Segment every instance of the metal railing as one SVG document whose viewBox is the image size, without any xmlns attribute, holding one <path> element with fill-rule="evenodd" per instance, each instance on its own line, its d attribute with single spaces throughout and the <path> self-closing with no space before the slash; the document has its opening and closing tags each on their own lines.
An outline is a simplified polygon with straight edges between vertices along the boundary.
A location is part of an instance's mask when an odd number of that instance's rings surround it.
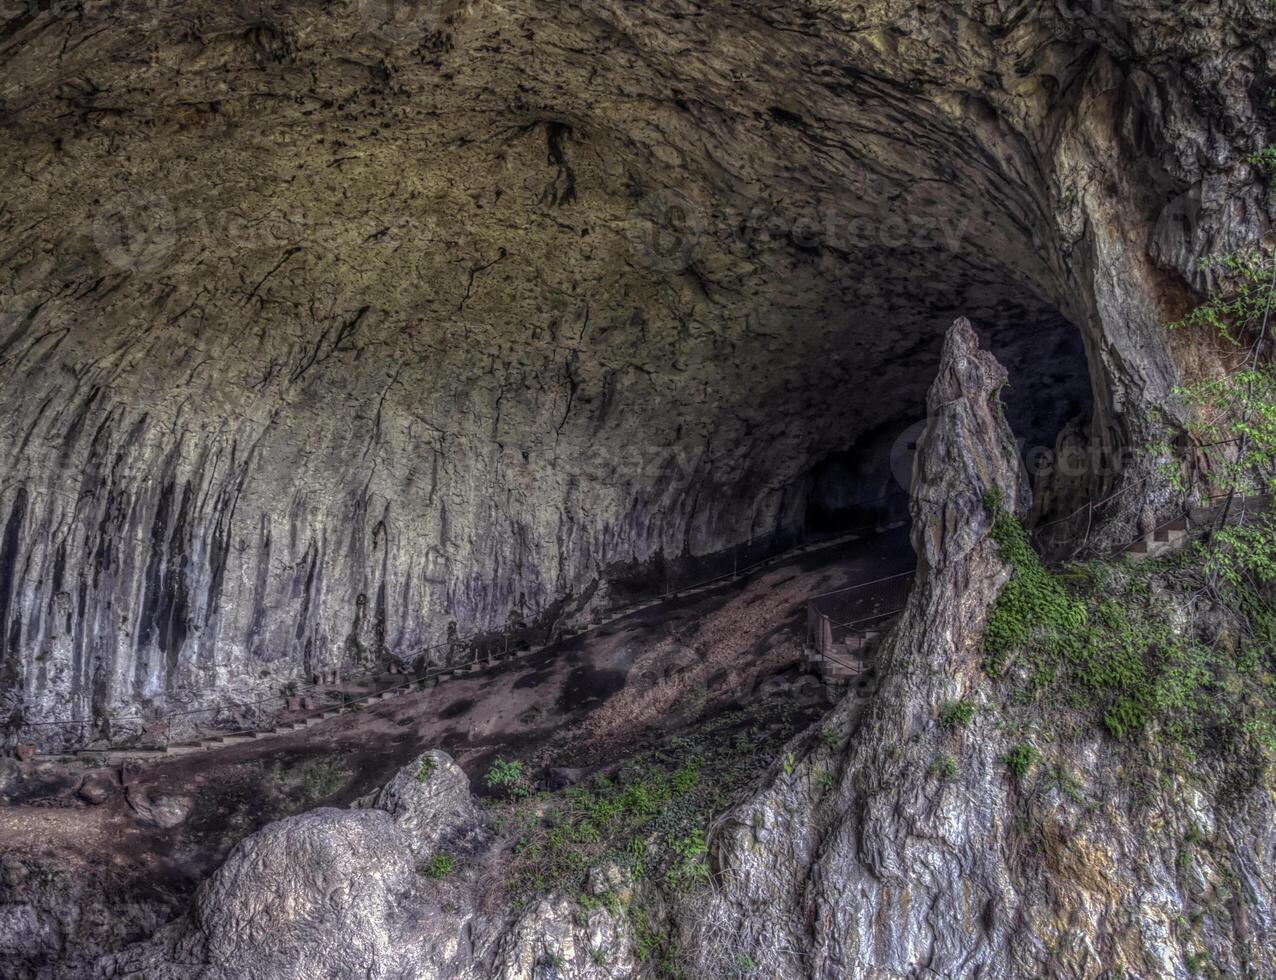
<svg viewBox="0 0 1276 980">
<path fill-rule="evenodd" d="M 234 739 L 272 731 L 280 724 L 304 724 L 307 719 L 356 710 L 389 695 L 487 662 L 493 666 L 517 653 L 530 654 L 544 649 L 561 637 L 559 633 L 547 626 L 518 623 L 502 629 L 477 630 L 417 648 L 409 654 L 392 655 L 392 662 L 404 670 L 404 681 L 355 695 L 343 688 L 374 683 L 385 671 L 344 674 L 337 670 L 335 684 L 319 682 L 291 687 L 288 692 L 259 699 L 166 712 L 152 717 L 143 714 L 107 716 L 101 719 L 71 719 L 24 722 L 17 731 L 57 728 L 62 730 L 61 744 L 85 745 L 58 754 L 130 751 L 157 752 L 211 739 Z M 664 593 L 610 609 L 586 628 L 599 629 L 642 610 L 704 591 L 806 553 L 835 547 L 883 525 L 880 519 L 782 552 L 770 554 L 731 571 L 668 589 Z M 857 504 L 866 507 L 904 495 L 905 491 L 897 491 Z M 290 709 L 293 699 L 325 701 L 310 708 Z M 431 653 L 448 650 L 446 662 L 439 664 L 427 663 Z M 241 719 L 246 714 L 261 714 L 261 721 L 246 728 Z M 130 729 L 125 736 L 101 735 L 103 729 Z M 96 741 L 108 743 L 103 747 L 87 747 Z M 427 660 L 418 670 L 409 666 Z"/>
</svg>

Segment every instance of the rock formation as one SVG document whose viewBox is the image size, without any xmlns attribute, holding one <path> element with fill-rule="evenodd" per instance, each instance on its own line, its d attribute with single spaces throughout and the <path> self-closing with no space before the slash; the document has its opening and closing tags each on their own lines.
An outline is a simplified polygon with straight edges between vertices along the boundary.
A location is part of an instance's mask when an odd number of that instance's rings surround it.
<svg viewBox="0 0 1276 980">
<path fill-rule="evenodd" d="M 601 907 L 582 919 L 562 896 L 536 903 L 519 915 L 485 912 L 479 899 L 494 869 L 480 867 L 461 882 L 433 880 L 418 868 L 425 838 L 482 837 L 482 822 L 465 787 L 451 777 L 458 771 L 448 755 L 434 750 L 402 769 L 368 807 L 349 810 L 323 808 L 274 823 L 243 841 L 214 875 L 200 887 L 191 911 L 152 940 L 98 962 L 93 977 L 141 977 L 147 980 L 343 980 L 349 978 L 436 980 L 514 980 L 538 975 L 549 963 L 571 980 L 618 980 L 636 972 L 626 924 Z M 599 963 L 590 952 L 602 948 L 617 950 L 608 964 Z M 437 764 L 421 781 L 425 758 Z M 430 786 L 437 779 L 432 792 L 414 792 L 411 785 Z"/>
<path fill-rule="evenodd" d="M 390 813 L 397 827 L 407 835 L 410 849 L 419 860 L 425 860 L 443 847 L 453 852 L 460 846 L 472 846 L 483 821 L 470 795 L 468 777 L 445 752 L 432 750 L 400 770 L 392 780 L 357 805 Z"/>
<path fill-rule="evenodd" d="M 1108 492 L 1151 471 L 1113 462 L 1164 427 L 1178 370 L 1197 354 L 1171 348 L 1159 326 L 1203 280 L 1197 260 L 1260 240 L 1270 227 L 1271 195 L 1251 156 L 1267 145 L 1273 16 L 1267 0 L 1218 0 L 1197 4 L 871 0 L 660 0 L 652 3 L 447 0 L 419 4 L 88 0 L 50 6 L 16 2 L 0 30 L 0 167 L 10 193 L 0 214 L 1 447 L 9 466 L 0 491 L 0 708 L 14 733 L 31 723 L 76 718 L 77 727 L 24 729 L 45 743 L 83 740 L 141 712 L 246 701 L 320 669 L 414 655 L 447 635 L 583 606 L 612 569 L 767 543 L 801 529 L 809 476 L 825 457 L 918 418 L 945 324 L 959 313 L 1000 326 L 1062 312 L 1086 338 L 1095 402 L 1091 488 Z M 1154 510 L 1169 498 L 1153 481 L 1146 493 Z"/>
<path fill-rule="evenodd" d="M 1073 762 L 1080 783 L 1027 792 L 1005 765 L 1023 719 L 1001 706 L 983 671 L 982 635 L 989 609 L 1011 573 L 991 536 L 996 501 L 1018 515 L 1027 511 L 1026 483 L 997 399 L 1006 373 L 979 345 L 968 323 L 959 320 L 950 331 L 928 405 L 931 416 L 919 445 L 913 494 L 913 540 L 920 571 L 908 605 L 881 653 L 882 685 L 861 720 L 851 698 L 838 707 L 762 791 L 722 819 L 714 844 L 719 883 L 707 915 L 702 904 L 686 912 L 684 946 L 698 954 L 698 976 L 732 976 L 736 962 L 755 963 L 760 975 L 788 978 L 888 978 L 918 975 L 1003 977 L 1187 977 L 1200 947 L 1224 974 L 1274 976 L 1272 797 L 1260 779 L 1238 806 L 1225 803 L 1217 771 L 1163 779 L 1148 800 L 1139 800 L 1112 747 L 1093 737 L 1057 736 L 1056 754 Z M 1174 860 L 1192 827 L 1226 835 L 1226 845 L 1190 876 Z M 1196 897 L 1237 876 L 1221 908 L 1212 905 L 1193 944 L 1172 923 L 1186 916 Z M 942 724 L 942 708 L 960 701 L 972 705 L 972 722 L 956 732 Z"/>
</svg>

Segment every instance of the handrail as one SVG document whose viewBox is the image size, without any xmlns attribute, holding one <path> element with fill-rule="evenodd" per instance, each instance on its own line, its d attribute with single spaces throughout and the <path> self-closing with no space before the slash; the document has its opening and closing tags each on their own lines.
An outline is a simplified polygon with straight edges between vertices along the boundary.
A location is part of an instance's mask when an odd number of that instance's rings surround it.
<svg viewBox="0 0 1276 980">
<path fill-rule="evenodd" d="M 589 626 L 589 630 L 601 628 L 649 607 L 730 579 L 745 577 L 762 568 L 784 560 L 804 551 L 834 547 L 863 531 L 879 527 L 880 521 L 850 529 L 816 543 L 803 545 L 765 557 L 742 568 L 669 591 L 659 596 L 628 604 L 608 611 L 607 618 Z M 132 722 L 149 726 L 166 725 L 170 730 L 165 736 L 167 745 L 171 739 L 171 722 L 175 719 L 228 710 L 239 710 L 278 703 L 282 711 L 289 698 L 323 691 L 331 693 L 331 687 L 323 684 L 308 684 L 297 688 L 289 695 L 276 695 L 251 701 L 173 711 L 152 717 L 141 715 L 112 716 L 112 723 Z M 426 665 L 422 671 L 397 684 L 350 698 L 344 696 L 340 706 L 345 709 L 459 669 L 457 664 Z M 474 630 L 463 636 L 418 648 L 410 654 L 395 656 L 396 660 L 413 659 L 438 649 L 469 644 L 505 633 L 507 651 L 512 631 Z M 190 741 L 199 741 L 201 730 L 210 733 L 202 737 L 227 738 L 257 733 L 263 729 L 219 729 L 211 727 L 193 730 Z M 92 718 L 25 722 L 21 729 L 91 726 Z M 373 672 L 347 677 L 346 683 L 364 683 L 379 675 Z M 906 491 L 899 490 L 859 503 L 866 505 L 904 495 Z M 321 707 L 298 717 L 303 718 L 323 714 L 334 709 Z M 479 663 L 481 653 L 476 649 L 470 664 Z M 113 751 L 109 748 L 87 751 Z M 546 643 L 532 649 L 543 649 Z"/>
<path fill-rule="evenodd" d="M 814 602 L 826 598 L 838 595 L 912 575 L 917 574 L 915 565 L 912 569 L 866 582 L 856 584 L 839 589 L 833 590 L 810 597 L 807 602 Z"/>
</svg>

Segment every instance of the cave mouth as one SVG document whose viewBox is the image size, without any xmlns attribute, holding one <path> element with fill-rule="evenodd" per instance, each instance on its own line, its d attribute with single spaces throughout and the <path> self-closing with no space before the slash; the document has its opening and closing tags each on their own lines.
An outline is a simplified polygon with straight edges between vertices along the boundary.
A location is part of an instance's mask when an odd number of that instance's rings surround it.
<svg viewBox="0 0 1276 980">
<path fill-rule="evenodd" d="M 1041 492 L 1058 477 L 1084 477 L 1085 472 L 1070 473 L 1061 454 L 1061 436 L 1074 433 L 1084 438 L 1093 417 L 1093 398 L 1088 359 L 1080 331 L 1059 312 L 1045 312 L 1020 320 L 973 320 L 984 347 L 995 355 L 1008 372 L 1009 382 L 1000 397 L 1034 491 L 1034 520 L 1054 515 L 1040 505 Z M 801 538 L 811 542 L 910 520 L 908 493 L 917 441 L 925 427 L 926 405 L 920 404 L 818 460 L 806 475 L 806 495 Z M 929 369 L 918 363 L 919 374 Z"/>
</svg>

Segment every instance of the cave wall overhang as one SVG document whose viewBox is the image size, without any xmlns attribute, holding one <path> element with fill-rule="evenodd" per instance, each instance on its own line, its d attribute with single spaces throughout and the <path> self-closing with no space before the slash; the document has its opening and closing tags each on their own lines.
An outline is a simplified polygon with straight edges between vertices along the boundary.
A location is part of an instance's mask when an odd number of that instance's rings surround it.
<svg viewBox="0 0 1276 980">
<path fill-rule="evenodd" d="M 1172 420 L 1179 357 L 1160 328 L 1202 283 L 1199 259 L 1259 241 L 1270 231 L 1271 194 L 1248 157 L 1267 141 L 1272 11 L 1258 0 L 1169 9 L 1140 3 L 1022 5 L 661 0 L 581 6 L 529 1 L 426 4 L 404 20 L 375 5 L 96 5 L 19 15 L 3 32 L 3 160 L 12 194 L 4 210 L 3 441 L 11 466 L 0 492 L 0 593 L 6 705 L 29 719 L 249 695 L 302 671 L 419 648 L 447 629 L 495 626 L 582 593 L 613 563 L 714 551 L 801 522 L 799 479 L 815 461 L 923 401 L 945 328 L 957 314 L 1009 323 L 1059 309 L 1083 331 L 1090 359 L 1098 440 L 1111 460 L 1092 475 L 1096 492 L 1147 474 L 1128 454 Z"/>
</svg>

